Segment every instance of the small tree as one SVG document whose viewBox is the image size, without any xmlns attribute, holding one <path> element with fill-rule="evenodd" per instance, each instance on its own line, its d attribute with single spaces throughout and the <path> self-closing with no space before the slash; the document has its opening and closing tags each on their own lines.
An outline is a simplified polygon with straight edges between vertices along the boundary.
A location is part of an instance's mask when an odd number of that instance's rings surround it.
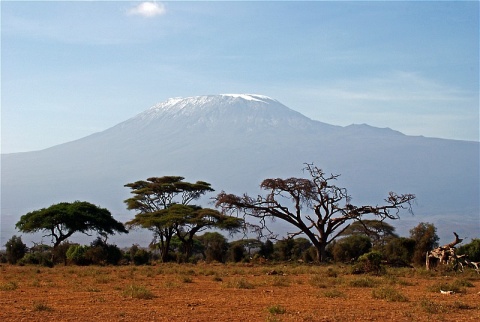
<svg viewBox="0 0 480 322">
<path fill-rule="evenodd" d="M 216 197 L 216 206 L 221 207 L 224 212 L 241 212 L 245 216 L 252 217 L 259 220 L 259 225 L 253 226 L 256 231 L 262 234 L 265 229 L 270 234 L 274 234 L 266 225 L 266 219 L 278 219 L 288 223 L 295 228 L 296 232 L 288 233 L 289 237 L 294 237 L 303 234 L 309 239 L 317 251 L 316 261 L 320 262 L 326 260 L 326 247 L 330 243 L 346 229 L 350 223 L 360 219 L 365 215 L 372 214 L 381 220 L 388 219 L 399 219 L 399 210 L 407 208 L 411 212 L 411 202 L 416 197 L 412 194 L 397 194 L 391 191 L 385 200 L 386 204 L 382 206 L 356 206 L 351 204 L 351 198 L 346 189 L 336 186 L 333 182 L 340 176 L 336 175 L 327 175 L 320 169 L 308 163 L 305 168 L 311 179 L 300 178 L 276 179 L 267 179 L 262 182 L 260 187 L 268 192 L 266 196 L 251 197 L 247 195 L 239 196 L 222 192 Z M 281 202 L 281 198 L 287 199 L 286 203 Z"/>
<path fill-rule="evenodd" d="M 18 236 L 18 238 L 15 234 L 11 239 L 9 239 L 5 245 L 6 247 L 6 256 L 8 263 L 12 264 L 16 264 L 18 260 L 19 260 L 25 256 L 27 249 L 26 245 L 22 241 L 21 236 Z"/>
<path fill-rule="evenodd" d="M 92 204 L 87 202 L 76 201 L 72 203 L 65 202 L 56 204 L 49 207 L 30 212 L 22 216 L 16 225 L 16 228 L 25 233 L 34 233 L 40 231 L 46 232 L 46 236 L 51 236 L 53 245 L 52 261 L 53 263 L 53 255 L 57 247 L 64 241 L 77 232 L 83 233 L 89 235 L 89 232 L 95 231 L 100 235 L 120 233 L 128 233 L 123 224 L 115 220 L 107 209 L 101 208 Z"/>
<path fill-rule="evenodd" d="M 127 226 L 145 228 L 154 232 L 154 238 L 151 245 L 159 244 L 162 262 L 168 261 L 168 254 L 172 237 L 176 234 L 184 245 L 184 251 L 187 259 L 191 253 L 195 234 L 208 228 L 214 228 L 234 230 L 240 227 L 242 223 L 241 219 L 223 214 L 213 209 L 205 209 L 188 204 L 197 199 L 207 192 L 214 191 L 209 183 L 198 181 L 194 183 L 185 182 L 183 177 L 176 176 L 150 177 L 145 181 L 139 181 L 125 185 L 133 190 L 134 197 L 125 200 L 128 209 L 137 211 L 135 218 L 127 222 Z"/>
<path fill-rule="evenodd" d="M 432 250 L 438 246 L 439 237 L 436 233 L 436 228 L 433 224 L 421 222 L 415 227 L 410 230 L 410 238 L 415 241 L 415 249 L 413 255 L 413 263 L 420 265 L 424 265 L 427 252 Z"/>
</svg>

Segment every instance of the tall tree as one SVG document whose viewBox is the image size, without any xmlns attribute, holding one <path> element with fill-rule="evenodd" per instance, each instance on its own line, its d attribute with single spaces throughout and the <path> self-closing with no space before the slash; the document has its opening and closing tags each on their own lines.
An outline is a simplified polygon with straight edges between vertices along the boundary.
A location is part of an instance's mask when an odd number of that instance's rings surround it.
<svg viewBox="0 0 480 322">
<path fill-rule="evenodd" d="M 351 199 L 347 192 L 346 188 L 338 187 L 333 183 L 340 175 L 327 175 L 320 169 L 312 164 L 307 164 L 305 169 L 309 174 L 311 178 L 266 179 L 261 183 L 260 187 L 268 192 L 266 196 L 251 197 L 246 194 L 239 196 L 222 192 L 216 198 L 216 206 L 221 207 L 224 212 L 234 212 L 241 211 L 243 215 L 259 219 L 259 223 L 255 228 L 260 232 L 265 229 L 272 235 L 266 224 L 267 218 L 283 220 L 298 229 L 288 235 L 292 237 L 303 234 L 311 241 L 317 252 L 317 261 L 324 261 L 326 256 L 326 246 L 336 238 L 352 222 L 361 219 L 363 215 L 372 214 L 381 220 L 386 219 L 399 219 L 399 210 L 404 209 L 411 211 L 411 202 L 416 197 L 412 194 L 397 194 L 391 191 L 385 200 L 386 204 L 381 206 L 355 206 L 350 203 Z M 290 202 L 282 204 L 280 198 L 287 198 Z"/>
<path fill-rule="evenodd" d="M 89 236 L 89 232 L 96 232 L 100 235 L 104 236 L 107 234 L 124 233 L 128 233 L 123 224 L 115 220 L 107 209 L 101 208 L 85 201 L 76 201 L 72 203 L 64 202 L 52 205 L 52 206 L 33 211 L 23 215 L 17 223 L 16 227 L 19 231 L 27 233 L 34 233 L 40 231 L 46 232 L 46 236 L 51 236 L 53 245 L 52 258 L 57 247 L 64 241 L 77 232 L 83 233 Z"/>
<path fill-rule="evenodd" d="M 193 238 L 196 233 L 205 229 L 215 227 L 227 229 L 234 229 L 240 226 L 241 221 L 237 218 L 224 215 L 213 209 L 204 209 L 200 207 L 188 205 L 192 201 L 197 199 L 207 192 L 214 191 L 209 183 L 200 180 L 195 183 L 185 182 L 183 177 L 178 176 L 151 177 L 144 181 L 139 181 L 124 185 L 132 189 L 133 197 L 125 200 L 128 209 L 137 211 L 135 218 L 127 222 L 127 226 L 146 228 L 154 232 L 153 245 L 158 243 L 162 261 L 167 261 L 172 237 L 176 234 L 184 244 L 186 253 L 190 254 Z"/>
</svg>

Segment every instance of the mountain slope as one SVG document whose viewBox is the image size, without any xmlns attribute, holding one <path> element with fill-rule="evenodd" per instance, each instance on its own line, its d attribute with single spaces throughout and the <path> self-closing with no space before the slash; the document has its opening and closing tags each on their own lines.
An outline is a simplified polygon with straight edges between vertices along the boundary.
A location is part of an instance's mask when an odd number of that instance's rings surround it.
<svg viewBox="0 0 480 322">
<path fill-rule="evenodd" d="M 152 176 L 181 175 L 189 181 L 202 180 L 210 182 L 215 189 L 236 193 L 257 192 L 259 183 L 266 177 L 304 176 L 302 170 L 304 162 L 311 162 L 329 172 L 342 174 L 338 183 L 349 189 L 355 203 L 380 203 L 389 191 L 416 194 L 418 199 L 414 217 L 405 214 L 400 224 L 410 229 L 416 221 L 445 222 L 444 228 L 439 227 L 440 237 L 450 238 L 452 225 L 457 225 L 456 231 L 472 238 L 478 225 L 479 167 L 479 143 L 406 136 L 393 130 L 376 128 L 367 125 L 335 126 L 312 120 L 272 99 L 262 95 L 228 94 L 169 99 L 111 128 L 84 138 L 40 151 L 2 155 L 2 214 L 1 241 L 3 245 L 13 233 L 13 225 L 23 213 L 62 201 L 86 200 L 110 209 L 119 220 L 126 221 L 134 215 L 126 211 L 122 201 L 130 195 L 124 184 Z"/>
</svg>

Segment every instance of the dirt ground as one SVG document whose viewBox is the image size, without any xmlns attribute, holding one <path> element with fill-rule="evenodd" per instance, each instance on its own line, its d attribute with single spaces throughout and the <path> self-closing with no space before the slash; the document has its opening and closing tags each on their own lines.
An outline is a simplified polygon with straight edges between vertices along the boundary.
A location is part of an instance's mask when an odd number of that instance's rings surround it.
<svg viewBox="0 0 480 322">
<path fill-rule="evenodd" d="M 32 266 L 14 266 L 2 264 L 0 268 L 0 321 L 480 321 L 480 276 L 473 271 L 449 275 L 412 269 L 390 269 L 383 276 L 351 275 L 348 267 L 332 266 L 285 265 L 245 265 L 200 264 L 194 265 L 160 264 L 149 266 L 88 267 L 68 266 L 58 266 L 51 268 Z M 439 288 L 455 288 L 455 294 L 441 294 Z"/>
</svg>

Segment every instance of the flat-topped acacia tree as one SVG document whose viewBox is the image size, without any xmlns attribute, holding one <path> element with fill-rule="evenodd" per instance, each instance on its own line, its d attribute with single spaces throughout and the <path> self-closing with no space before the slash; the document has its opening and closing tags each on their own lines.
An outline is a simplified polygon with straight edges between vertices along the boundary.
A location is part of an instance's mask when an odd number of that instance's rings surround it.
<svg viewBox="0 0 480 322">
<path fill-rule="evenodd" d="M 355 206 L 350 203 L 351 199 L 347 192 L 346 188 L 339 187 L 333 184 L 339 175 L 327 175 L 320 169 L 312 164 L 306 164 L 305 170 L 311 178 L 266 179 L 261 183 L 260 187 L 268 192 L 265 196 L 252 197 L 246 194 L 239 196 L 222 192 L 216 196 L 216 206 L 221 208 L 223 213 L 242 213 L 244 218 L 251 217 L 257 219 L 258 224 L 251 225 L 261 234 L 265 229 L 270 236 L 275 234 L 267 227 L 267 219 L 276 219 L 284 221 L 295 227 L 296 231 L 287 235 L 291 238 L 300 235 L 304 235 L 312 242 L 317 252 L 317 261 L 322 263 L 326 258 L 326 246 L 344 231 L 351 223 L 361 219 L 363 215 L 371 214 L 381 220 L 390 219 L 398 219 L 400 210 L 407 209 L 411 212 L 411 203 L 416 196 L 412 194 L 397 194 L 391 191 L 385 201 L 385 205 L 379 206 Z"/>
<path fill-rule="evenodd" d="M 215 228 L 233 231 L 241 227 L 243 220 L 235 217 L 226 215 L 214 209 L 204 208 L 188 204 L 208 192 L 214 191 L 209 183 L 201 181 L 193 183 L 185 182 L 183 177 L 177 176 L 165 176 L 163 177 L 154 177 L 124 185 L 132 189 L 133 197 L 125 200 L 128 209 L 137 211 L 136 217 L 125 224 L 129 227 L 139 227 L 151 230 L 154 234 L 153 244 L 158 246 L 161 253 L 161 260 L 164 262 L 168 261 L 168 253 L 172 237 L 176 234 L 183 244 L 186 257 L 190 256 L 193 244 L 193 238 L 195 234 L 208 228 Z"/>
<path fill-rule="evenodd" d="M 45 236 L 51 236 L 53 245 L 52 260 L 56 249 L 61 243 L 77 232 L 83 233 L 89 235 L 90 232 L 96 232 L 103 236 L 110 234 L 121 233 L 128 233 L 123 224 L 115 220 L 108 210 L 84 201 L 76 201 L 72 203 L 64 202 L 52 205 L 52 206 L 33 211 L 21 216 L 20 220 L 16 223 L 16 227 L 19 231 L 27 233 L 33 233 L 41 231 L 47 232 Z"/>
</svg>

